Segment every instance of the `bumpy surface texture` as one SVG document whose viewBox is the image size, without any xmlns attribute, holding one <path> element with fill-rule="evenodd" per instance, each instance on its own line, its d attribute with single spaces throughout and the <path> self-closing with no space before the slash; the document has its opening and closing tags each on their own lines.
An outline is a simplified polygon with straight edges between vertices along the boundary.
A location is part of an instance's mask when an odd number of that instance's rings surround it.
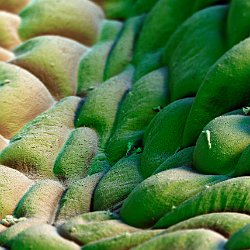
<svg viewBox="0 0 250 250">
<path fill-rule="evenodd" d="M 250 69 L 250 0 L 71 0 L 8 0 L 0 0 L 0 249 L 32 250 L 81 250 L 174 249 L 178 250 L 235 249 L 250 249 L 250 244 L 250 94 L 249 85 Z"/>
</svg>

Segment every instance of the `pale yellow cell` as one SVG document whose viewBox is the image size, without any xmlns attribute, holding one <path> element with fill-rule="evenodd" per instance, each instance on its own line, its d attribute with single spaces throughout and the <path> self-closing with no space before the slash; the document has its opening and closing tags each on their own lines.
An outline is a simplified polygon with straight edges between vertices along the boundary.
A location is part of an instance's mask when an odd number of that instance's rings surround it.
<svg viewBox="0 0 250 250">
<path fill-rule="evenodd" d="M 4 11 L 0 11 L 0 46 L 4 48 L 9 50 L 12 49 L 21 43 L 18 33 L 18 28 L 20 24 L 21 19 L 20 18 L 18 15 L 12 14 Z"/>
<path fill-rule="evenodd" d="M 43 83 L 31 74 L 25 70 L 17 66 L 1 62 L 0 61 L 0 134 L 6 138 L 9 139 L 14 135 L 29 121 L 34 118 L 38 115 L 52 106 L 54 102 L 53 98 Z"/>
</svg>

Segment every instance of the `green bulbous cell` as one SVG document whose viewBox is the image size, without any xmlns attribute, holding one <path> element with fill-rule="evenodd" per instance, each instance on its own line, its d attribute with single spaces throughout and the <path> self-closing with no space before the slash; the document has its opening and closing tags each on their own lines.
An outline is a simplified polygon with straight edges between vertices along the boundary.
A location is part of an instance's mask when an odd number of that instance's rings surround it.
<svg viewBox="0 0 250 250">
<path fill-rule="evenodd" d="M 35 226 L 33 225 L 41 224 L 43 223 L 41 219 L 33 218 L 28 218 L 15 224 L 10 227 L 9 227 L 4 231 L 0 233 L 0 245 L 6 247 L 11 248 L 12 243 L 16 236 L 30 227 Z"/>
<path fill-rule="evenodd" d="M 84 213 L 80 215 L 70 218 L 70 220 L 69 221 L 74 224 L 85 224 L 89 223 L 98 222 L 109 220 L 114 220 L 118 219 L 118 215 L 109 211 L 95 211 L 97 212 L 92 212 Z M 67 228 L 67 224 L 63 224 L 65 225 L 61 228 Z M 58 226 L 61 227 L 61 225 Z"/>
<path fill-rule="evenodd" d="M 101 5 L 104 10 L 107 17 L 107 18 L 112 19 L 125 19 L 129 17 L 131 12 L 131 6 L 133 6 L 135 1 L 136 0 L 101 0 L 102 1 Z M 95 1 L 99 1 L 100 0 L 95 0 Z"/>
<path fill-rule="evenodd" d="M 59 178 L 68 180 L 75 179 L 79 179 L 82 177 L 86 176 L 88 171 L 91 167 L 91 162 L 92 158 L 96 155 L 98 148 L 98 137 L 95 131 L 89 128 L 85 127 L 81 127 L 76 129 L 71 132 L 69 136 L 62 149 L 58 155 L 54 164 L 53 171 L 55 175 Z"/>
<path fill-rule="evenodd" d="M 157 168 L 153 174 L 156 174 L 165 170 L 184 166 L 188 167 L 192 167 L 193 165 L 193 158 L 194 148 L 196 147 L 187 147 L 189 148 L 185 148 L 177 152 L 168 158 Z"/>
<path fill-rule="evenodd" d="M 175 30 L 188 16 L 192 14 L 192 9 L 193 1 L 189 0 L 179 0 L 178 3 L 174 0 L 159 0 L 154 6 L 148 14 L 145 20 L 136 45 L 134 59 L 135 64 L 139 64 L 140 60 L 148 53 L 153 52 L 159 49 L 164 46 L 172 34 Z"/>
<path fill-rule="evenodd" d="M 132 65 L 120 74 L 108 80 L 89 93 L 82 107 L 79 112 L 76 122 L 76 127 L 84 126 L 92 128 L 98 133 L 100 139 L 99 144 L 100 148 L 104 149 L 107 142 L 111 134 L 111 131 L 114 125 L 115 119 L 120 106 L 120 104 L 127 92 L 130 87 L 132 79 L 133 71 L 134 71 Z"/>
<path fill-rule="evenodd" d="M 93 210 L 109 210 L 113 211 L 115 209 L 119 208 L 130 193 L 143 179 L 139 172 L 140 159 L 140 155 L 133 155 L 126 157 L 124 157 L 117 162 L 103 177 L 98 184 L 95 190 L 93 197 Z"/>
<path fill-rule="evenodd" d="M 200 172 L 206 174 L 231 174 L 237 167 L 238 160 L 245 149 L 250 143 L 250 116 L 234 115 L 230 115 L 228 116 L 221 116 L 216 118 L 210 122 L 205 126 L 196 143 L 194 154 L 194 167 Z"/>
<path fill-rule="evenodd" d="M 250 224 L 248 224 L 241 228 L 232 235 L 228 240 L 225 246 L 225 249 L 230 250 L 236 250 L 245 249 L 249 249 L 250 245 L 249 232 L 250 234 Z"/>
<path fill-rule="evenodd" d="M 151 226 L 165 214 L 165 213 L 173 211 L 183 202 L 206 188 L 207 185 L 212 185 L 223 180 L 223 176 L 201 175 L 187 168 L 183 167 L 184 168 L 178 168 L 161 172 L 148 178 L 138 185 L 130 194 L 123 204 L 120 213 L 121 218 L 130 225 L 138 227 L 146 228 Z"/>
<path fill-rule="evenodd" d="M 137 246 L 150 239 L 156 235 L 160 234 L 163 230 L 146 230 L 138 232 L 130 233 L 117 234 L 119 235 L 109 238 L 108 238 L 91 243 L 88 244 L 83 247 L 82 250 L 101 250 L 99 249 L 106 250 L 125 250 L 130 249 Z"/>
<path fill-rule="evenodd" d="M 136 247 L 132 249 L 136 250 L 163 250 L 167 249 L 176 250 L 219 250 L 223 248 L 227 240 L 221 235 L 210 230 L 202 229 L 197 229 L 195 230 L 183 230 L 171 233 L 164 233 L 160 235 L 154 237 L 150 240 Z"/>
<path fill-rule="evenodd" d="M 154 6 L 157 2 L 159 0 L 137 0 L 134 5 L 133 8 L 132 15 L 134 16 L 149 12 Z"/>
<path fill-rule="evenodd" d="M 106 173 L 111 167 L 111 166 L 108 160 L 107 156 L 102 148 L 99 148 L 98 152 L 96 154 L 92 159 L 91 162 L 91 166 L 87 173 L 87 175 L 91 175 L 99 173 Z"/>
<path fill-rule="evenodd" d="M 250 161 L 249 157 L 250 149 L 250 145 L 248 145 L 243 151 L 236 165 L 235 164 L 235 169 L 233 173 L 231 174 L 234 176 L 240 176 L 249 175 L 250 173 Z"/>
<path fill-rule="evenodd" d="M 189 219 L 196 216 L 210 213 L 221 212 L 234 212 L 238 213 L 249 214 L 250 208 L 250 194 L 249 196 L 250 178 L 248 177 L 240 177 L 226 180 L 229 178 L 225 176 L 224 181 L 221 182 L 212 186 L 208 186 L 205 190 L 199 193 L 195 196 L 193 198 L 189 199 L 184 202 L 172 212 L 168 213 L 159 220 L 154 226 L 154 228 L 167 228 L 185 220 Z"/>
<path fill-rule="evenodd" d="M 137 81 L 144 76 L 154 71 L 164 67 L 166 66 L 162 63 L 162 59 L 163 49 L 160 49 L 155 52 L 146 54 L 140 61 L 136 66 L 135 75 L 134 73 L 133 81 L 135 82 Z"/>
<path fill-rule="evenodd" d="M 229 4 L 230 2 L 230 0 L 195 0 L 194 3 L 193 8 L 193 12 L 195 12 L 203 8 L 206 8 L 208 6 L 222 4 Z"/>
<path fill-rule="evenodd" d="M 64 223 L 57 228 L 60 235 L 77 243 L 78 244 L 83 245 L 99 240 L 115 236 L 119 234 L 126 233 L 130 233 L 140 231 L 139 229 L 129 226 L 117 220 L 117 216 L 107 211 L 103 212 L 94 212 L 74 217 Z"/>
<path fill-rule="evenodd" d="M 64 187 L 59 182 L 51 180 L 43 180 L 41 181 L 37 181 L 33 186 L 32 185 L 19 202 L 16 208 L 14 213 L 17 218 L 21 217 L 32 218 L 36 218 L 40 220 L 45 223 L 53 223 L 55 216 L 57 205 L 64 191 Z"/>
<path fill-rule="evenodd" d="M 11 245 L 11 249 L 16 250 L 21 250 L 19 249 L 26 250 L 32 249 L 41 250 L 51 249 L 56 250 L 80 250 L 80 247 L 76 244 L 69 240 L 65 239 L 58 234 L 56 228 L 50 225 L 46 224 L 42 224 L 40 225 L 35 225 L 29 228 L 17 235 L 14 239 L 12 244 Z"/>
<path fill-rule="evenodd" d="M 181 230 L 192 229 L 198 229 L 200 228 L 209 229 L 218 233 L 222 235 L 227 238 L 228 238 L 237 231 L 246 225 L 250 223 L 250 216 L 246 214 L 229 212 L 220 212 L 216 213 L 211 213 L 197 216 L 183 221 L 172 226 L 167 229 L 166 228 L 166 232 L 173 232 Z"/>
<path fill-rule="evenodd" d="M 250 39 L 248 38 L 235 46 L 224 54 L 209 70 L 201 86 L 198 91 L 186 123 L 183 138 L 183 147 L 194 145 L 204 127 L 212 120 L 218 116 L 230 111 L 243 107 L 250 102 L 250 92 L 248 82 L 250 75 L 249 71 L 250 63 Z"/>
<path fill-rule="evenodd" d="M 107 144 L 106 151 L 109 161 L 113 164 L 127 153 L 129 145 L 132 147 L 137 146 L 142 137 L 145 130 L 151 120 L 157 113 L 158 109 L 167 105 L 169 96 L 167 80 L 167 69 L 161 68 L 148 74 L 132 85 L 132 88 L 121 104 L 120 110 L 117 116 L 116 123 L 111 136 Z"/>
<path fill-rule="evenodd" d="M 152 120 L 146 130 L 144 136 L 143 140 L 144 150 L 142 156 L 140 170 L 144 178 L 148 177 L 169 157 L 181 148 L 183 132 L 187 117 L 189 113 L 194 100 L 191 98 L 184 98 L 171 103 L 158 113 Z"/>
<path fill-rule="evenodd" d="M 249 37 L 250 33 L 249 31 L 248 24 L 250 20 L 250 1 L 248 0 L 231 0 L 230 5 L 229 12 L 227 22 L 227 27 L 226 32 L 227 30 L 228 47 L 230 48 L 238 43 L 243 40 Z"/>
<path fill-rule="evenodd" d="M 98 174 L 94 174 L 92 175 L 76 181 L 75 180 L 70 183 L 69 186 L 61 198 L 59 202 L 59 206 L 57 212 L 56 218 L 57 224 L 60 224 L 71 218 L 81 214 L 86 213 L 91 211 L 92 201 L 92 197 L 98 183 L 102 177 L 104 173 L 100 173 Z"/>
<path fill-rule="evenodd" d="M 123 25 L 122 23 L 117 21 L 106 20 L 103 21 L 100 33 L 98 40 L 82 57 L 78 66 L 78 77 L 77 94 L 81 96 L 85 96 L 95 87 L 103 82 L 105 66 L 111 49 L 114 43 L 114 41 L 119 33 Z"/>
<path fill-rule="evenodd" d="M 226 39 L 224 33 L 226 19 L 228 7 L 226 6 L 215 6 L 197 12 L 189 18 L 182 24 L 179 27 L 171 37 L 165 47 L 163 59 L 164 63 L 168 66 L 169 72 L 169 82 L 171 101 L 190 96 L 195 96 L 210 67 L 226 52 Z"/>
<path fill-rule="evenodd" d="M 136 16 L 138 17 L 134 17 L 130 18 L 125 22 L 121 31 L 117 37 L 113 45 L 107 60 L 104 73 L 104 80 L 106 80 L 120 73 L 125 69 L 128 64 L 132 62 L 134 50 L 135 43 L 141 29 L 142 24 L 144 20 L 144 16 Z"/>
</svg>

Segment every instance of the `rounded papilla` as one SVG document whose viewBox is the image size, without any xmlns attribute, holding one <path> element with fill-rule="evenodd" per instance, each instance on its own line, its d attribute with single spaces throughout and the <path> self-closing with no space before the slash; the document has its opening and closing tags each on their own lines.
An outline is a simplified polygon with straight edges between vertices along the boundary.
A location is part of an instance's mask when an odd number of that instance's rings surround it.
<svg viewBox="0 0 250 250">
<path fill-rule="evenodd" d="M 57 205 L 62 195 L 64 188 L 59 182 L 51 180 L 43 180 L 37 182 L 31 187 L 29 189 L 19 202 L 15 210 L 15 214 L 17 218 L 22 217 L 31 218 L 35 218 L 39 219 L 45 223 L 52 223 L 54 222 Z"/>
<path fill-rule="evenodd" d="M 157 2 L 159 0 L 137 0 L 134 5 L 133 8 L 133 12 L 132 12 L 134 16 L 144 13 L 148 13 L 154 6 Z"/>
<path fill-rule="evenodd" d="M 135 49 L 134 61 L 135 61 L 137 65 L 140 61 L 147 53 L 152 52 L 164 46 L 166 42 L 177 27 L 177 26 L 189 16 L 191 11 L 191 3 L 187 4 L 188 0 L 182 0 L 177 3 L 173 0 L 159 0 L 154 6 L 151 10 L 146 17 L 140 33 L 138 39 Z"/>
<path fill-rule="evenodd" d="M 58 224 L 65 222 L 71 218 L 91 211 L 92 209 L 92 203 L 94 192 L 98 183 L 102 177 L 104 173 L 98 173 L 86 177 L 82 179 L 74 181 L 71 183 L 61 198 L 59 204 L 59 206 L 56 218 Z"/>
<path fill-rule="evenodd" d="M 130 194 L 123 204 L 120 215 L 123 220 L 130 225 L 145 228 L 151 226 L 166 213 L 173 210 L 186 200 L 198 193 L 205 188 L 206 185 L 212 185 L 220 181 L 223 177 L 216 175 L 205 175 L 199 174 L 187 168 L 183 167 L 184 168 L 178 168 L 161 172 L 148 178 L 138 185 Z"/>
<path fill-rule="evenodd" d="M 249 37 L 250 33 L 248 28 L 248 24 L 250 20 L 250 1 L 248 0 L 234 0 L 230 2 L 230 6 L 227 21 L 227 25 L 226 29 L 228 42 L 228 46 L 229 48 L 233 46 L 243 40 Z"/>
<path fill-rule="evenodd" d="M 250 216 L 246 214 L 241 213 L 225 212 L 217 212 L 219 213 L 214 212 L 216 213 L 211 213 L 197 216 L 176 224 L 166 229 L 166 232 L 172 232 L 181 230 L 192 229 L 198 229 L 200 228 L 209 229 L 218 233 L 222 235 L 227 238 L 228 238 L 237 231 L 241 228 L 250 223 Z"/>
<path fill-rule="evenodd" d="M 12 49 L 21 43 L 21 41 L 18 34 L 18 28 L 21 21 L 20 17 L 14 14 L 9 13 L 4 11 L 0 11 L 0 46 L 6 49 L 10 50 Z"/>
<path fill-rule="evenodd" d="M 81 103 L 81 99 L 79 97 L 71 96 L 63 99 L 51 108 L 26 124 L 19 133 L 12 138 L 8 146 L 0 154 L 0 162 L 5 165 L 9 166 L 27 174 L 34 179 L 51 178 L 55 178 L 53 170 L 54 164 L 59 153 L 62 149 L 70 134 L 74 127 L 75 114 Z"/>
<path fill-rule="evenodd" d="M 55 175 L 59 178 L 63 180 L 69 180 L 73 179 L 74 180 L 79 179 L 87 175 L 88 171 L 91 167 L 91 161 L 93 157 L 97 154 L 98 148 L 98 137 L 95 131 L 87 127 L 82 127 L 73 130 L 70 134 L 68 138 L 63 147 L 58 155 L 56 160 L 54 164 L 53 171 Z"/>
<path fill-rule="evenodd" d="M 76 95 L 77 83 L 77 76 L 78 66 L 81 56 L 89 49 L 81 44 L 73 40 L 58 36 L 41 36 L 29 40 L 21 44 L 21 45 L 14 49 L 15 58 L 10 62 L 25 69 L 40 79 L 56 99 L 60 99 L 67 96 Z"/>
<path fill-rule="evenodd" d="M 130 226 L 125 224 L 118 220 L 116 218 L 112 213 L 105 211 L 107 212 L 96 212 L 96 215 L 92 212 L 88 220 L 88 214 L 85 214 L 72 218 L 63 224 L 58 227 L 58 231 L 62 236 L 75 242 L 81 245 L 84 245 L 94 241 L 100 240 L 102 239 L 116 236 L 118 234 L 126 233 L 130 233 L 140 231 L 139 229 Z M 86 219 L 83 217 L 87 217 Z"/>
<path fill-rule="evenodd" d="M 223 249 L 226 242 L 226 239 L 221 235 L 210 230 L 202 229 L 192 230 L 182 230 L 175 232 L 163 234 L 157 236 L 133 249 L 136 250 L 163 250 L 167 249 L 176 250 L 201 250 L 199 249 L 206 250 Z"/>
<path fill-rule="evenodd" d="M 47 89 L 37 78 L 27 71 L 17 66 L 1 62 L 0 61 L 0 101 L 1 99 L 0 108 L 0 115 L 1 119 L 0 124 L 0 134 L 8 139 L 15 135 L 25 124 L 38 115 L 52 106 L 54 102 L 54 100 Z"/>
<path fill-rule="evenodd" d="M 139 172 L 140 156 L 135 154 L 127 157 L 124 157 L 117 162 L 103 177 L 98 184 L 95 190 L 93 197 L 93 210 L 110 210 L 112 211 L 119 208 L 130 193 L 143 179 Z"/>
<path fill-rule="evenodd" d="M 104 10 L 107 17 L 107 18 L 112 19 L 125 19 L 129 17 L 131 13 L 131 6 L 133 6 L 135 1 L 133 0 L 94 0 L 94 2 L 98 2 L 101 5 Z"/>
<path fill-rule="evenodd" d="M 102 27 L 98 41 L 85 53 L 83 55 L 78 66 L 78 79 L 77 94 L 80 96 L 85 96 L 98 85 L 102 83 L 104 78 L 104 72 L 108 57 L 111 49 L 115 41 L 117 35 L 122 27 L 122 23 L 117 21 L 106 20 L 102 22 Z"/>
<path fill-rule="evenodd" d="M 131 233 L 127 233 L 119 234 L 116 236 L 97 241 L 86 245 L 81 249 L 86 250 L 100 250 L 98 249 L 107 250 L 125 250 L 130 249 L 139 245 L 148 240 L 156 235 L 161 233 L 163 231 L 159 230 L 146 230 L 144 231 L 137 232 Z"/>
<path fill-rule="evenodd" d="M 224 24 L 226 21 L 228 7 L 219 5 L 221 6 L 210 7 L 197 12 L 189 18 L 182 24 L 179 27 L 171 37 L 165 47 L 164 52 L 163 60 L 169 69 L 169 82 L 171 101 L 190 96 L 195 96 L 210 67 L 226 52 L 226 38 L 224 34 Z M 213 41 L 210 43 L 207 41 Z"/>
<path fill-rule="evenodd" d="M 128 19 L 124 24 L 121 31 L 120 32 L 115 40 L 106 63 L 106 65 L 104 73 L 104 80 L 106 80 L 120 73 L 125 69 L 128 64 L 132 62 L 134 50 L 135 43 L 141 29 L 144 18 L 144 16 L 136 16 L 138 17 L 133 17 Z"/>
<path fill-rule="evenodd" d="M 235 167 L 235 170 L 232 175 L 235 176 L 240 176 L 249 175 L 250 171 L 250 166 L 249 157 L 250 145 L 248 145 L 244 150 L 241 155 Z"/>
<path fill-rule="evenodd" d="M 150 122 L 161 108 L 167 105 L 169 93 L 168 92 L 167 75 L 167 71 L 165 68 L 161 68 L 146 75 L 133 84 L 132 88 L 121 104 L 119 112 L 117 116 L 116 123 L 112 134 L 107 144 L 106 152 L 109 160 L 112 164 L 127 154 L 130 144 L 131 148 L 138 145 L 140 140 L 142 140 L 144 132 Z"/>
<path fill-rule="evenodd" d="M 100 141 L 99 142 L 99 147 L 104 148 L 111 134 L 112 129 L 116 118 L 119 107 L 131 84 L 133 72 L 133 68 L 132 66 L 123 71 L 122 73 L 111 78 L 95 88 L 89 93 L 76 119 L 76 127 L 86 126 L 94 129 L 98 133 Z"/>
<path fill-rule="evenodd" d="M 223 181 L 212 186 L 207 185 L 207 188 L 192 198 L 185 201 L 173 211 L 168 213 L 161 218 L 154 226 L 154 228 L 168 228 L 168 227 L 178 223 L 196 216 L 210 213 L 219 212 L 233 212 L 240 213 L 249 214 L 250 208 L 250 199 L 248 190 L 250 185 L 250 180 L 249 176 L 230 179 L 226 176 L 225 176 Z M 236 199 L 239 202 L 235 202 Z"/>
<path fill-rule="evenodd" d="M 183 138 L 183 147 L 194 145 L 203 129 L 207 124 L 209 122 L 218 116 L 230 111 L 243 107 L 250 102 L 250 91 L 248 87 L 248 80 L 250 76 L 249 68 L 250 66 L 250 39 L 248 38 L 238 44 L 228 51 L 212 65 L 198 91 L 186 123 Z"/>
<path fill-rule="evenodd" d="M 41 35 L 58 35 L 70 38 L 86 45 L 92 45 L 96 41 L 104 15 L 100 7 L 88 0 L 70 0 L 72 1 L 64 0 L 55 1 L 47 0 L 34 0 L 25 8 L 19 13 L 22 20 L 19 29 L 19 33 L 22 39 L 26 40 L 33 37 Z"/>
<path fill-rule="evenodd" d="M 7 229 L 0 233 L 0 246 L 2 246 L 10 248 L 14 238 L 20 233 L 24 231 L 30 227 L 34 225 L 41 224 L 43 223 L 41 219 L 33 218 L 23 218 L 23 221 L 18 221 L 20 222 L 16 223 L 10 227 L 6 228 Z"/>
<path fill-rule="evenodd" d="M 11 249 L 16 250 L 22 249 L 23 250 L 33 249 L 40 250 L 50 249 L 57 250 L 80 250 L 80 247 L 76 244 L 69 240 L 65 239 L 58 234 L 56 228 L 50 225 L 46 224 L 42 224 L 38 225 L 35 225 L 22 232 L 16 236 L 13 240 L 13 242 L 11 245 Z"/>
<path fill-rule="evenodd" d="M 206 174 L 229 174 L 235 170 L 238 161 L 241 155 L 245 149 L 250 143 L 250 117 L 241 115 L 230 115 L 228 116 L 221 116 L 216 118 L 209 123 L 205 126 L 198 139 L 195 147 L 194 154 L 194 167 L 200 172 Z"/>
<path fill-rule="evenodd" d="M 168 158 L 155 170 L 153 174 L 156 174 L 162 171 L 178 167 L 186 166 L 187 167 L 192 167 L 193 165 L 193 156 L 194 148 L 196 147 L 187 147 L 189 148 L 185 148 L 177 152 Z"/>
<path fill-rule="evenodd" d="M 225 246 L 225 249 L 229 250 L 233 250 L 248 249 L 250 246 L 250 241 L 249 237 L 250 229 L 250 224 L 248 224 L 241 228 L 232 235 L 227 242 Z"/>
<path fill-rule="evenodd" d="M 0 203 L 0 220 L 6 216 L 7 215 L 12 215 L 18 203 L 29 188 L 32 185 L 33 181 L 32 181 L 27 177 L 21 173 L 13 169 L 0 165 L 0 178 L 1 182 Z"/>
<path fill-rule="evenodd" d="M 143 140 L 144 150 L 142 154 L 141 165 L 140 167 L 141 173 L 145 178 L 149 176 L 169 157 L 181 148 L 183 132 L 187 117 L 190 111 L 191 107 L 193 103 L 193 98 L 184 98 L 171 103 L 163 109 L 152 119 L 145 132 Z"/>
</svg>

